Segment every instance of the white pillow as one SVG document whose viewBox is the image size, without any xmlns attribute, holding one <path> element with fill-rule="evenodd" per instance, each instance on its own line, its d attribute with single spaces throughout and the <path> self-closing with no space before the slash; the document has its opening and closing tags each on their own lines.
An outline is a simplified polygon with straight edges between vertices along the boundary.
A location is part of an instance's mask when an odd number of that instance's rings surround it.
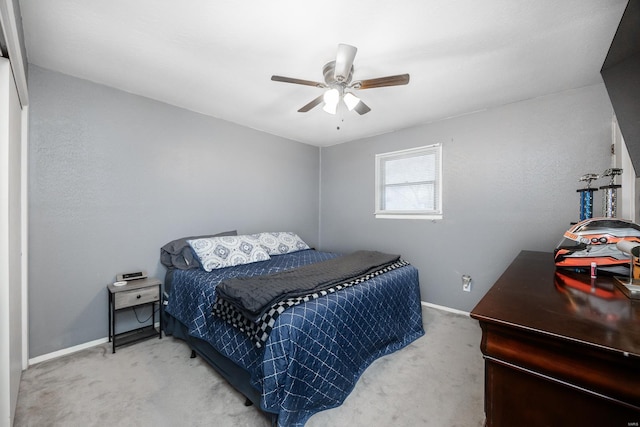
<svg viewBox="0 0 640 427">
<path fill-rule="evenodd" d="M 209 272 L 215 269 L 243 264 L 246 264 L 271 259 L 265 248 L 260 244 L 257 238 L 247 235 L 241 235 L 239 236 L 225 236 L 204 238 L 188 240 L 189 244 L 198 258 L 204 270 Z"/>
<path fill-rule="evenodd" d="M 260 244 L 266 248 L 268 255 L 277 255 L 300 251 L 311 248 L 296 234 L 292 232 L 264 232 L 251 235 L 253 237 L 257 238 Z"/>
</svg>

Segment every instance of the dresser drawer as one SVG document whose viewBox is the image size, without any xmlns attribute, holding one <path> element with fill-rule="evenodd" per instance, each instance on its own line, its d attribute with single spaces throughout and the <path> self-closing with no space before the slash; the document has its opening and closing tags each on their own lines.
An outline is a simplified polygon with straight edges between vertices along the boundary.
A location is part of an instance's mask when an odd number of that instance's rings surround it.
<svg viewBox="0 0 640 427">
<path fill-rule="evenodd" d="M 158 286 L 153 286 L 151 287 L 134 290 L 118 292 L 114 294 L 114 309 L 116 310 L 141 304 L 159 301 L 159 291 Z"/>
</svg>

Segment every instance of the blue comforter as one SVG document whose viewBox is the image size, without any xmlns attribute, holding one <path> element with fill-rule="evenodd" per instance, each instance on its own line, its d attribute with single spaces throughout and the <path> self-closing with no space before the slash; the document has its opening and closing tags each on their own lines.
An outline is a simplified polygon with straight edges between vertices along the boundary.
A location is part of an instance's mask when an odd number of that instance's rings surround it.
<svg viewBox="0 0 640 427">
<path fill-rule="evenodd" d="M 319 411 L 339 406 L 352 390 L 363 371 L 376 359 L 404 347 L 424 334 L 422 323 L 417 269 L 410 265 L 393 270 L 354 286 L 289 308 L 278 317 L 264 346 L 257 349 L 246 335 L 213 315 L 211 309 L 216 298 L 215 288 L 223 279 L 270 274 L 334 258 L 339 255 L 312 250 L 306 250 L 290 254 L 275 256 L 267 261 L 216 270 L 209 273 L 202 270 L 176 270 L 166 311 L 186 326 L 190 335 L 207 341 L 221 353 L 249 372 L 253 385 L 262 395 L 261 405 L 263 410 L 278 414 L 278 426 L 302 426 L 310 416 Z"/>
</svg>

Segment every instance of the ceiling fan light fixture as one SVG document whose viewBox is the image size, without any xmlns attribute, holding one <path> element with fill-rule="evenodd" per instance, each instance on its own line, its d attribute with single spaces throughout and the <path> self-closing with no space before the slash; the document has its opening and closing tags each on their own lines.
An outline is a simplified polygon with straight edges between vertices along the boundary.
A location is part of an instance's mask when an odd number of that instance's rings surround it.
<svg viewBox="0 0 640 427">
<path fill-rule="evenodd" d="M 323 110 L 331 114 L 336 114 L 339 101 L 340 97 L 339 91 L 334 88 L 325 92 L 323 99 L 324 103 Z"/>
<path fill-rule="evenodd" d="M 348 92 L 344 94 L 343 100 L 349 111 L 351 111 L 357 106 L 360 101 L 360 99 L 355 95 L 349 92 Z"/>
<path fill-rule="evenodd" d="M 337 105 L 333 105 L 325 104 L 322 108 L 324 111 L 330 114 L 335 115 L 337 112 Z"/>
</svg>

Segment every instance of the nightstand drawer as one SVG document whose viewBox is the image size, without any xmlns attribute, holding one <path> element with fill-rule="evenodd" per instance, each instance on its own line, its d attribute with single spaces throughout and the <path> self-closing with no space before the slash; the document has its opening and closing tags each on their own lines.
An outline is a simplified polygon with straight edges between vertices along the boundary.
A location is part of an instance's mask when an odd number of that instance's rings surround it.
<svg viewBox="0 0 640 427">
<path fill-rule="evenodd" d="M 159 291 L 158 286 L 152 286 L 152 287 L 135 290 L 125 291 L 115 293 L 114 298 L 114 309 L 116 310 L 141 304 L 150 303 L 150 302 L 159 301 Z"/>
</svg>

